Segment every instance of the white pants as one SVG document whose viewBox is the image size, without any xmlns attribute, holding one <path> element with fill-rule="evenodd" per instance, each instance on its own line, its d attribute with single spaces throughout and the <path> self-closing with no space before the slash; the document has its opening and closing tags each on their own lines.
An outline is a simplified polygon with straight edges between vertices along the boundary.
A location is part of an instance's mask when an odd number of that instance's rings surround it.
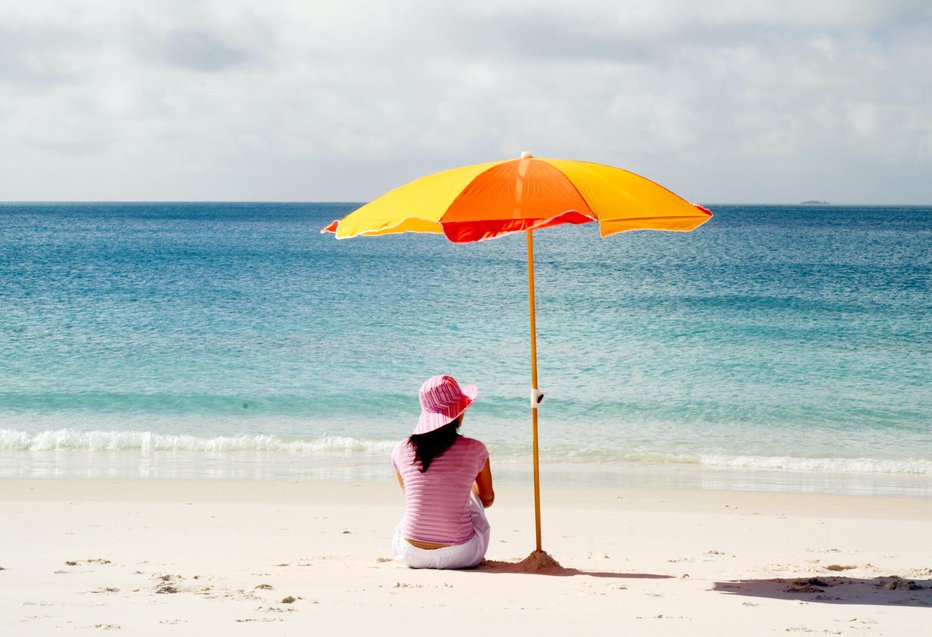
<svg viewBox="0 0 932 637">
<path fill-rule="evenodd" d="M 464 544 L 434 549 L 424 549 L 411 545 L 403 536 L 400 526 L 396 527 L 392 542 L 393 560 L 402 561 L 412 568 L 455 569 L 475 567 L 484 559 L 490 540 L 490 527 L 483 508 L 475 496 L 471 494 L 468 506 L 472 521 L 474 536 Z"/>
</svg>

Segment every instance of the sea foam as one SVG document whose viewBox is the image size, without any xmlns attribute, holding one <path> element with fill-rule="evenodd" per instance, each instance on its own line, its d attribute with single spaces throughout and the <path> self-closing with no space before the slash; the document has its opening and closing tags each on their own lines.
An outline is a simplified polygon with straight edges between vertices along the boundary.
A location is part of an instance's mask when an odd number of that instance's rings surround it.
<svg viewBox="0 0 932 637">
<path fill-rule="evenodd" d="M 272 435 L 246 435 L 201 437 L 184 434 L 161 434 L 148 431 L 114 430 L 81 431 L 68 428 L 31 432 L 0 428 L 0 452 L 136 452 L 146 455 L 156 452 L 179 452 L 217 454 L 278 454 L 332 457 L 356 457 L 362 460 L 388 457 L 395 441 L 324 435 L 316 438 L 288 439 Z M 932 475 L 932 460 L 919 458 L 885 459 L 858 457 L 807 457 L 641 452 L 629 450 L 603 450 L 569 449 L 563 448 L 543 451 L 542 458 L 545 463 L 575 463 L 584 471 L 592 471 L 592 465 L 616 467 L 677 465 L 740 471 L 786 471 L 807 473 Z M 490 451 L 499 464 L 514 465 L 530 462 L 529 450 L 518 444 L 489 444 Z"/>
<path fill-rule="evenodd" d="M 907 459 L 845 458 L 841 457 L 827 458 L 743 456 L 708 455 L 699 457 L 699 463 L 704 466 L 746 470 L 757 470 L 832 473 L 903 474 L 916 474 L 925 475 L 932 474 L 932 461 L 921 459 Z"/>
<path fill-rule="evenodd" d="M 47 430 L 35 433 L 5 429 L 0 431 L 0 450 L 19 451 L 79 450 L 88 451 L 138 451 L 145 453 L 160 451 L 204 452 L 209 453 L 242 452 L 281 452 L 303 454 L 344 454 L 348 453 L 371 454 L 388 454 L 392 448 L 393 442 L 364 440 L 354 438 L 323 435 L 317 439 L 287 440 L 271 435 L 252 435 L 201 437 L 190 435 L 161 434 L 145 431 L 80 431 L 72 429 Z"/>
</svg>

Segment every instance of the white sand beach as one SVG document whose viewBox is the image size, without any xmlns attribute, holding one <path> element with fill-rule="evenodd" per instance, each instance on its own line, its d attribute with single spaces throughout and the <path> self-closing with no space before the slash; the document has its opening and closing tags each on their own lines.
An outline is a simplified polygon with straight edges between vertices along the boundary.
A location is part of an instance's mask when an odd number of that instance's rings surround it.
<svg viewBox="0 0 932 637">
<path fill-rule="evenodd" d="M 294 635 L 336 630 L 343 634 L 401 634 L 441 628 L 445 635 L 508 634 L 759 635 L 793 633 L 852 635 L 923 635 L 932 619 L 932 504 L 926 499 L 740 492 L 550 488 L 543 492 L 544 546 L 563 567 L 530 574 L 516 564 L 534 547 L 530 489 L 500 484 L 495 506 L 488 512 L 494 533 L 487 564 L 467 572 L 414 571 L 387 559 L 390 533 L 401 513 L 402 497 L 394 485 L 214 481 L 7 480 L 0 483 L 0 634 L 20 636 L 115 631 L 136 635 Z"/>
</svg>

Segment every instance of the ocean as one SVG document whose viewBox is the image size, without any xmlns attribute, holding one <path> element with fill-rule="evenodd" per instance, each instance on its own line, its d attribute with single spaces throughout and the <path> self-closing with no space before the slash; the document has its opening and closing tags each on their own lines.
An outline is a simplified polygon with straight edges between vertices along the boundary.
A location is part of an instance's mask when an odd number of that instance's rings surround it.
<svg viewBox="0 0 932 637">
<path fill-rule="evenodd" d="M 479 398 L 466 416 L 462 432 L 488 443 L 497 480 L 530 481 L 529 357 L 524 235 L 457 246 L 436 235 L 404 235 L 337 241 L 319 229 L 359 206 L 347 203 L 0 203 L 0 477 L 207 478 L 261 480 L 391 480 L 390 446 L 409 433 L 418 416 L 418 386 L 429 376 L 443 372 L 479 386 Z M 636 232 L 600 239 L 595 225 L 557 227 L 535 233 L 539 384 L 547 397 L 539 412 L 543 483 L 932 495 L 932 207 L 707 205 L 716 216 L 692 233 Z"/>
</svg>

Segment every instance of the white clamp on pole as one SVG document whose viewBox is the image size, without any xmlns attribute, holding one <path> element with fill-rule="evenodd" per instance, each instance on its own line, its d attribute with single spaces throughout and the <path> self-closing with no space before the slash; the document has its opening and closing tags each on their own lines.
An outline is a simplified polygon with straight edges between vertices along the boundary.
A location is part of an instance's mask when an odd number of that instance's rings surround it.
<svg viewBox="0 0 932 637">
<path fill-rule="evenodd" d="M 538 388 L 532 388 L 530 397 L 531 403 L 531 409 L 537 409 L 539 404 L 543 402 L 544 398 L 544 394 Z"/>
</svg>

